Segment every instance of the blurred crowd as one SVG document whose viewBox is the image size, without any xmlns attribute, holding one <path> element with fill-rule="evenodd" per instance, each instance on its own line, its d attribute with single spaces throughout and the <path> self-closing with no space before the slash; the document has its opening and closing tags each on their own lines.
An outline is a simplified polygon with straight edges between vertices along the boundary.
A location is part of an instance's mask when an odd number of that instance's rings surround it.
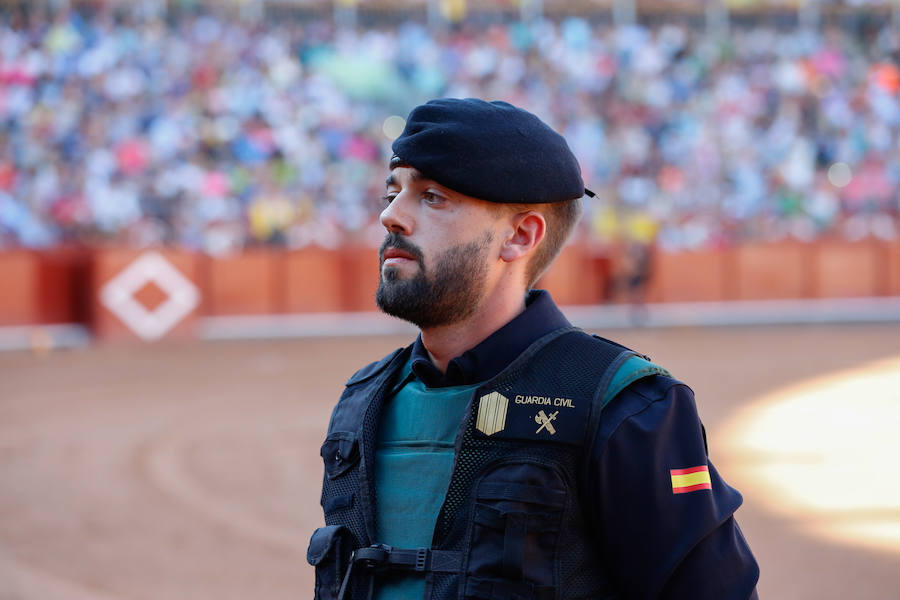
<svg viewBox="0 0 900 600">
<path fill-rule="evenodd" d="M 432 97 L 449 96 L 507 100 L 537 113 L 567 137 L 597 198 L 588 202 L 579 236 L 600 246 L 619 238 L 673 249 L 718 246 L 751 240 L 898 237 L 900 199 L 900 31 L 889 24 L 863 30 L 735 25 L 726 34 L 712 35 L 699 25 L 613 26 L 578 18 L 432 29 L 412 21 L 361 28 L 336 28 L 330 19 L 290 18 L 252 22 L 204 13 L 167 19 L 102 12 L 0 15 L 0 246 L 44 247 L 69 242 L 179 245 L 218 254 L 257 243 L 295 248 L 307 245 L 378 244 L 383 234 L 377 221 L 391 143 L 411 107 Z"/>
</svg>

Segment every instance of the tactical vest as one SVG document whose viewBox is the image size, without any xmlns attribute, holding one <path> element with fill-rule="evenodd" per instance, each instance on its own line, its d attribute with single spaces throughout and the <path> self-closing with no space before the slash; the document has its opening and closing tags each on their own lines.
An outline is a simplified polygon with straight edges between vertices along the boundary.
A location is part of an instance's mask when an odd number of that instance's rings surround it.
<svg viewBox="0 0 900 600">
<path fill-rule="evenodd" d="M 436 523 L 431 548 L 401 549 L 380 545 L 375 537 L 374 476 L 376 430 L 383 402 L 410 352 L 407 347 L 360 371 L 350 379 L 333 414 L 321 453 L 325 463 L 325 476 L 321 500 L 327 524 L 312 535 L 307 560 L 316 567 L 316 599 L 371 598 L 373 587 L 386 571 L 419 572 L 426 580 L 426 600 L 442 600 L 454 598 L 539 600 L 617 597 L 591 538 L 592 527 L 586 521 L 581 487 L 586 461 L 614 373 L 635 353 L 617 344 L 572 328 L 555 331 L 535 342 L 506 369 L 476 389 L 457 434 L 454 465 L 448 490 Z M 663 371 L 658 367 L 644 370 L 633 378 Z"/>
</svg>

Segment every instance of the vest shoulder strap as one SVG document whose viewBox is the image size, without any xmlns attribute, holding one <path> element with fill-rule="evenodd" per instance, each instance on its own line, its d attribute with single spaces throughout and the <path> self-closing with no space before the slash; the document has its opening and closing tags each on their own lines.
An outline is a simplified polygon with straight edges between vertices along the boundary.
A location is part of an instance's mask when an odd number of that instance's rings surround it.
<svg viewBox="0 0 900 600">
<path fill-rule="evenodd" d="M 670 373 L 664 368 L 651 362 L 647 358 L 637 355 L 631 355 L 615 369 L 603 394 L 600 405 L 601 409 L 607 405 L 615 396 L 633 382 L 646 377 L 658 374 L 671 377 Z"/>
<path fill-rule="evenodd" d="M 380 373 L 402 352 L 410 347 L 405 348 L 399 348 L 381 359 L 370 364 L 360 369 L 351 376 L 345 385 L 352 386 L 372 378 Z"/>
<path fill-rule="evenodd" d="M 590 452 L 594 442 L 594 436 L 599 427 L 601 416 L 606 406 L 623 390 L 632 383 L 642 378 L 657 374 L 669 375 L 668 371 L 661 367 L 650 362 L 649 358 L 617 343 L 593 334 L 593 341 L 601 348 L 605 347 L 609 350 L 619 350 L 614 359 L 602 365 L 604 372 L 597 388 L 586 434 L 585 447 Z"/>
</svg>

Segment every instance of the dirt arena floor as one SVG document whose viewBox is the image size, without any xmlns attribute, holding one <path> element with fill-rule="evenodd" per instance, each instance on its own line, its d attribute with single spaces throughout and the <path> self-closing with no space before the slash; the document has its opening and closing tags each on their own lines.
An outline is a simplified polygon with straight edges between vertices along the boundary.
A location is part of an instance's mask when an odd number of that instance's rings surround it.
<svg viewBox="0 0 900 600">
<path fill-rule="evenodd" d="M 311 597 L 312 573 L 304 560 L 308 535 L 322 520 L 318 500 L 322 470 L 318 453 L 330 411 L 346 377 L 363 364 L 406 342 L 403 338 L 361 337 L 263 342 L 171 343 L 149 346 L 109 346 L 36 355 L 29 353 L 0 353 L 0 600 L 204 600 L 294 599 Z M 730 450 L 726 433 L 735 429 L 734 417 L 766 394 L 789 385 L 900 355 L 900 325 L 865 325 L 634 330 L 617 331 L 613 337 L 647 353 L 693 387 L 709 434 L 711 458 L 722 473 L 745 493 L 746 501 L 737 516 L 762 566 L 761 598 L 795 599 L 900 599 L 900 553 L 896 547 L 879 548 L 810 534 L 796 514 L 790 517 L 772 510 L 782 492 L 768 483 L 729 476 L 756 458 Z M 876 516 L 900 519 L 900 506 L 881 508 Z M 804 434 L 802 419 L 794 429 Z"/>
</svg>

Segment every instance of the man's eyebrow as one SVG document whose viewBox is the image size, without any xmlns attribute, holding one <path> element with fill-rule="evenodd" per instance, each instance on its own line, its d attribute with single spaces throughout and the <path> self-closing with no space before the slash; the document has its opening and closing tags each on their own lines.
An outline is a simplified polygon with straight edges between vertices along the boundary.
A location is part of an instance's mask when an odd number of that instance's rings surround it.
<svg viewBox="0 0 900 600">
<path fill-rule="evenodd" d="M 428 177 L 419 171 L 415 169 L 410 169 L 410 177 L 413 182 L 430 181 Z M 386 179 L 385 184 L 387 188 L 393 185 L 399 185 L 398 180 L 392 172 Z"/>
</svg>

